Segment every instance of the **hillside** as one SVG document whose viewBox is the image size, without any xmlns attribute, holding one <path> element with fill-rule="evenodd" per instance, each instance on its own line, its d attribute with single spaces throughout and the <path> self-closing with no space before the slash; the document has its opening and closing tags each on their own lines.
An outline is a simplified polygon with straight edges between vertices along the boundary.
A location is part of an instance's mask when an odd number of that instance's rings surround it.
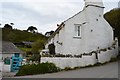
<svg viewBox="0 0 120 80">
<path fill-rule="evenodd" d="M 5 41 L 10 41 L 14 43 L 16 42 L 29 41 L 34 42 L 38 40 L 46 40 L 47 38 L 43 35 L 39 33 L 32 33 L 24 31 L 12 29 L 2 29 L 2 40 Z"/>
<path fill-rule="evenodd" d="M 120 46 L 120 21 L 119 23 L 120 19 L 120 8 L 116 8 L 106 13 L 105 14 L 104 16 L 105 18 L 108 22 L 114 29 L 114 36 L 117 37 L 118 37 L 119 43 Z"/>
</svg>

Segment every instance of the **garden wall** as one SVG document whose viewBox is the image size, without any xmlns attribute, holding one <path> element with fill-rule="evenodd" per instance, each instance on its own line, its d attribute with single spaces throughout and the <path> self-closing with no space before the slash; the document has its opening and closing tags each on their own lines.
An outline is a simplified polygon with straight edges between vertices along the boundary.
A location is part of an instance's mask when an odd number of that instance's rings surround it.
<svg viewBox="0 0 120 80">
<path fill-rule="evenodd" d="M 118 48 L 116 44 L 116 48 L 112 48 L 111 50 L 103 51 L 99 51 L 101 52 L 97 53 L 98 59 L 96 59 L 96 57 L 95 53 L 92 53 L 92 55 L 82 55 L 82 57 L 81 58 L 71 57 L 41 57 L 41 63 L 48 62 L 54 63 L 56 66 L 62 68 L 60 69 L 64 69 L 66 67 L 72 67 L 70 68 L 79 67 L 84 67 L 89 65 L 93 65 L 97 63 L 97 62 L 102 63 L 103 63 L 107 62 L 111 60 L 111 58 L 113 58 L 117 57 L 118 53 Z"/>
<path fill-rule="evenodd" d="M 4 62 L 0 62 L 0 71 L 5 72 L 10 72 L 11 70 L 11 66 L 9 65 L 5 65 Z"/>
<path fill-rule="evenodd" d="M 116 58 L 118 55 L 118 51 L 119 53 L 118 49 L 118 45 L 114 46 L 117 48 L 111 50 L 105 51 L 107 52 L 101 51 L 98 55 L 98 62 L 101 63 L 109 62 L 111 59 L 112 58 Z"/>
<path fill-rule="evenodd" d="M 3 68 L 3 72 L 11 72 L 11 66 L 9 65 L 5 65 L 4 63 Z"/>
<path fill-rule="evenodd" d="M 3 62 L 0 62 L 0 71 L 2 71 L 2 66 Z"/>
<path fill-rule="evenodd" d="M 66 67 L 71 67 L 72 68 L 80 66 L 86 66 L 92 64 L 90 65 L 94 65 L 96 62 L 96 60 L 94 56 L 96 55 L 91 55 L 93 56 L 84 56 L 81 58 L 67 58 L 55 57 L 51 58 L 53 57 L 43 57 L 41 58 L 41 62 L 50 62 L 56 64 L 56 66 L 62 68 L 60 69 L 64 69 Z"/>
</svg>

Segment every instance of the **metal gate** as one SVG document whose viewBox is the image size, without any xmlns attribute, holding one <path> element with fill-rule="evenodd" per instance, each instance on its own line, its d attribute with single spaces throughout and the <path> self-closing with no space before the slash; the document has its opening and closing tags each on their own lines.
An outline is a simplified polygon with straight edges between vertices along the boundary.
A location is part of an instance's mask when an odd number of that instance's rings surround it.
<svg viewBox="0 0 120 80">
<path fill-rule="evenodd" d="M 15 72 L 19 70 L 20 68 L 21 65 L 22 67 L 22 58 L 21 58 L 19 53 L 15 53 L 13 57 L 12 55 L 11 68 L 11 72 Z"/>
</svg>

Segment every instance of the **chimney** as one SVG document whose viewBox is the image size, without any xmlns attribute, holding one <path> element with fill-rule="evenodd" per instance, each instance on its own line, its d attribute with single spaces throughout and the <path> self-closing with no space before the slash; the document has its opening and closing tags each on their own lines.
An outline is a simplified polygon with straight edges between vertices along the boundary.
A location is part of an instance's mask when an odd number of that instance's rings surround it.
<svg viewBox="0 0 120 80">
<path fill-rule="evenodd" d="M 103 1 L 101 0 L 84 0 L 85 2 L 85 7 L 91 6 L 95 6 L 99 7 L 104 8 L 103 3 Z"/>
</svg>

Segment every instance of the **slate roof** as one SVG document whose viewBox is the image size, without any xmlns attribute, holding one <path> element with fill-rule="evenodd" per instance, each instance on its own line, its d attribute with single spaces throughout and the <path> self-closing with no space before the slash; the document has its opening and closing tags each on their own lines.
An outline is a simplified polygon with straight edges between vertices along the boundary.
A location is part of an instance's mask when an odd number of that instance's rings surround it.
<svg viewBox="0 0 120 80">
<path fill-rule="evenodd" d="M 0 53 L 8 53 L 12 54 L 13 53 L 22 53 L 20 54 L 24 53 L 24 52 L 17 48 L 12 42 L 3 41 L 1 42 L 0 40 Z"/>
</svg>

